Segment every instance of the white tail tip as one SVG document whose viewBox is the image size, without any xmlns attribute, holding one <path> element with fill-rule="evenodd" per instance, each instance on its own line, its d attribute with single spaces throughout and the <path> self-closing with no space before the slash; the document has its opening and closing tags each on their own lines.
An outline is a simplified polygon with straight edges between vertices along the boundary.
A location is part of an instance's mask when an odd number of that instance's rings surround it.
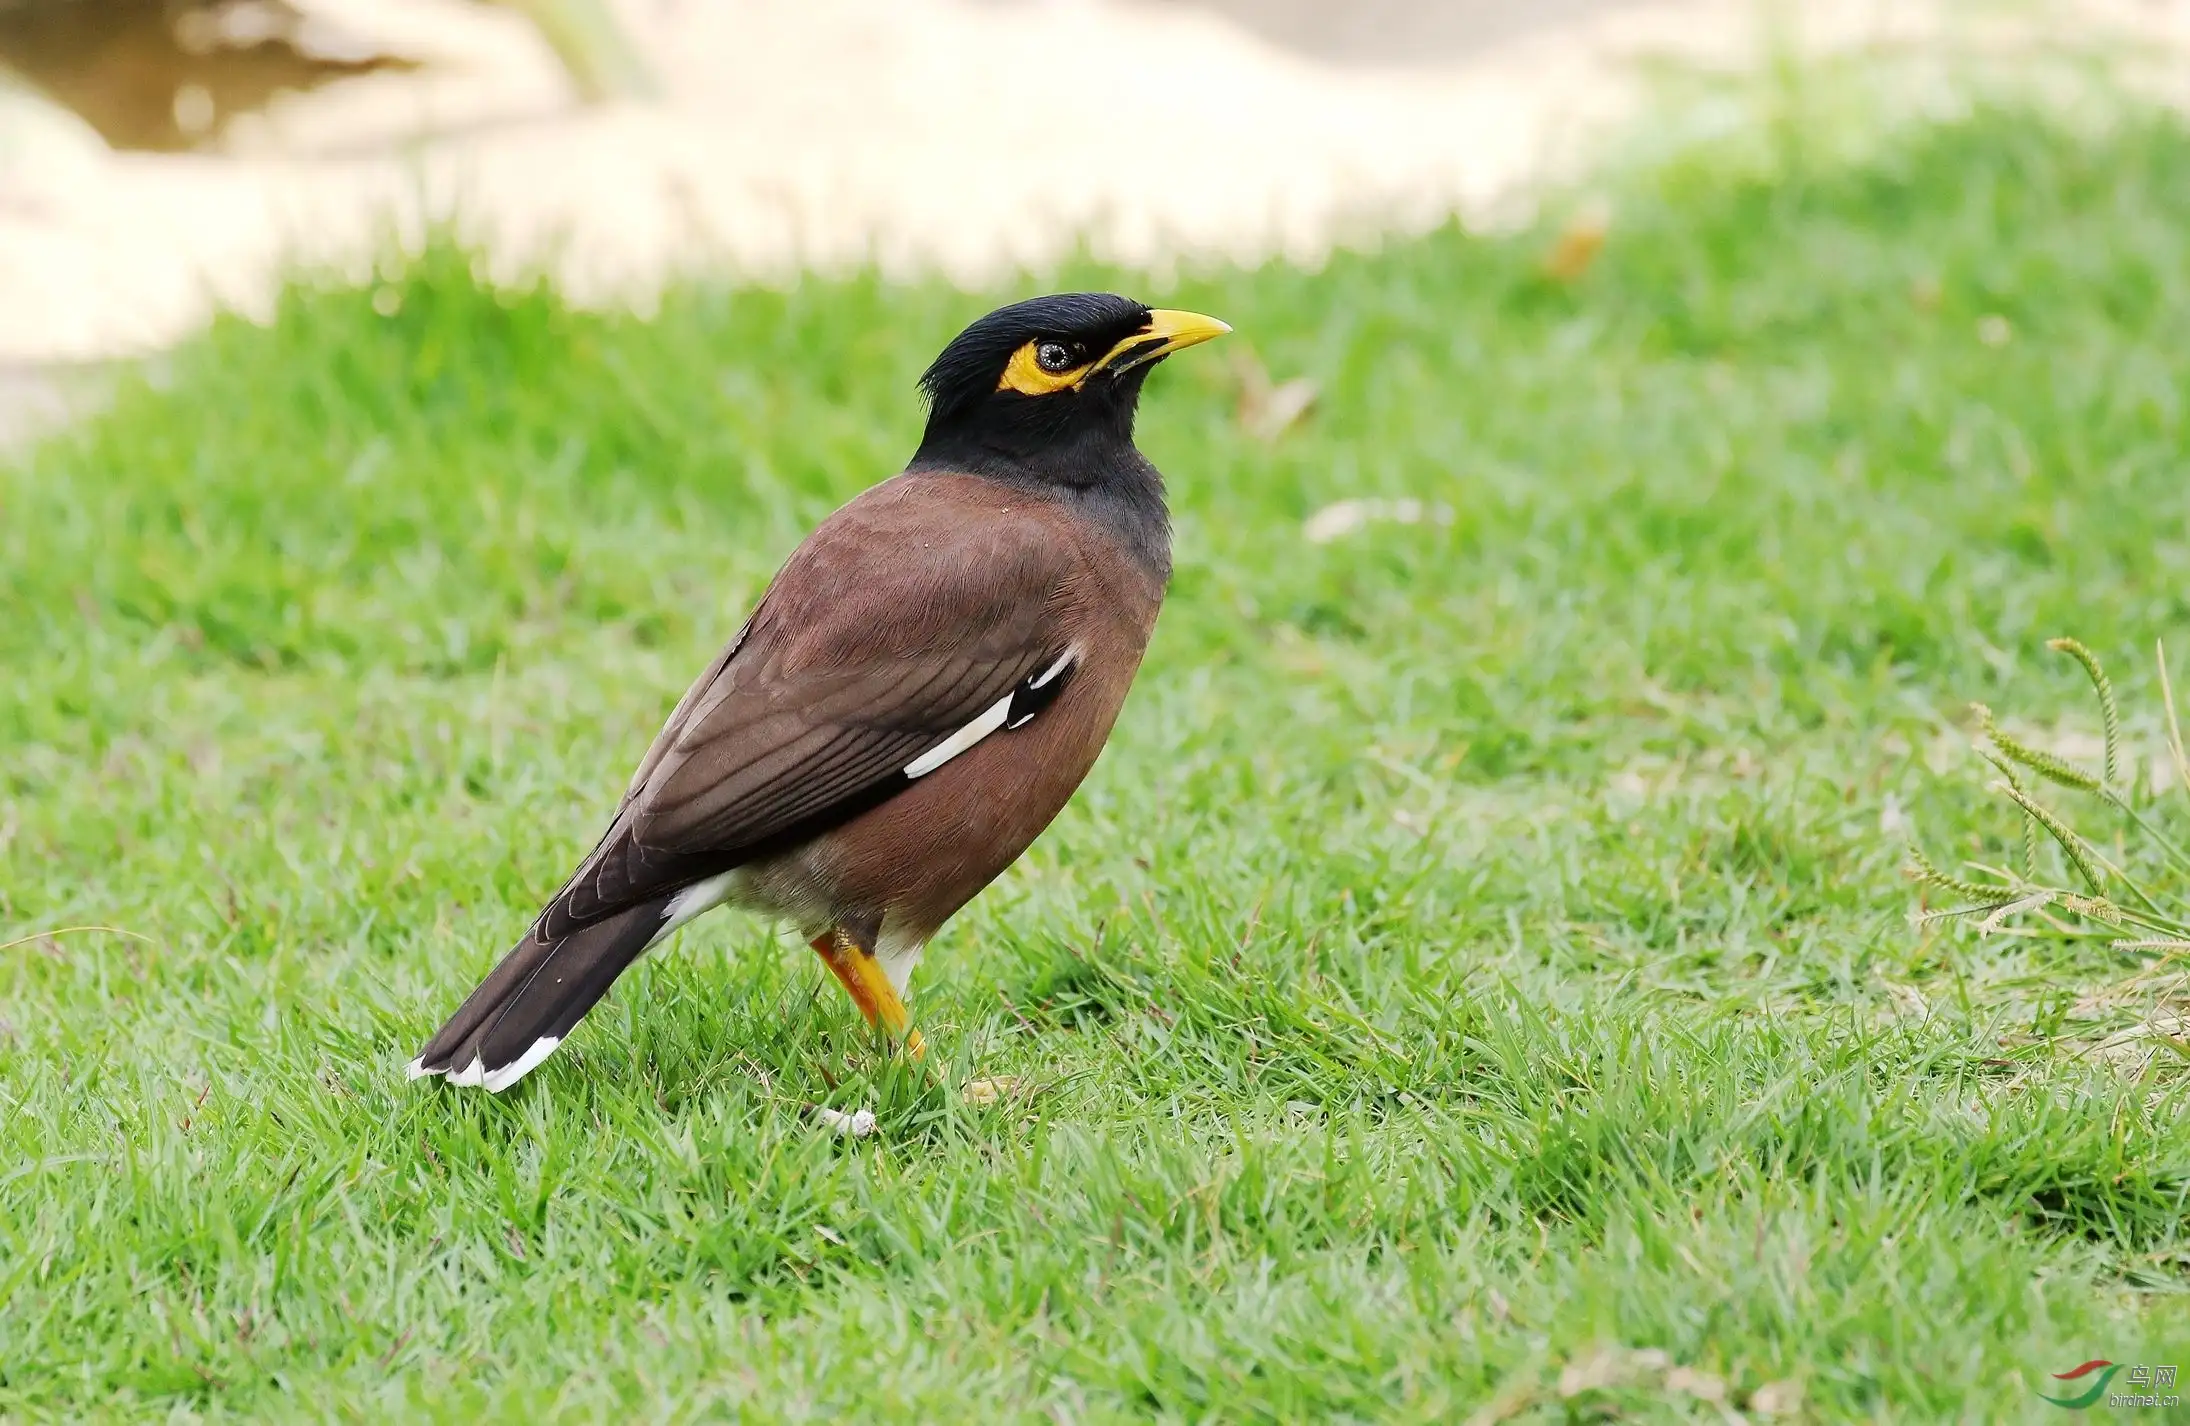
<svg viewBox="0 0 2190 1426">
<path fill-rule="evenodd" d="M 560 1037 L 541 1037 L 515 1062 L 485 1075 L 482 1082 L 489 1092 L 498 1093 L 516 1083 L 546 1059 L 560 1044 Z"/>
</svg>

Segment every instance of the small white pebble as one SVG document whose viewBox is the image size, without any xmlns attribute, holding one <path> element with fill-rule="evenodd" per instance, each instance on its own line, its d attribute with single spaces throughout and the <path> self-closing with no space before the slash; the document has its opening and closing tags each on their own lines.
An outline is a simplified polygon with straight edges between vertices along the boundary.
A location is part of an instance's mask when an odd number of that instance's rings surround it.
<svg viewBox="0 0 2190 1426">
<path fill-rule="evenodd" d="M 866 1137 L 875 1133 L 878 1127 L 876 1117 L 870 1109 L 861 1109 L 849 1114 L 827 1107 L 819 1107 L 817 1113 L 823 1124 L 841 1136 Z"/>
</svg>

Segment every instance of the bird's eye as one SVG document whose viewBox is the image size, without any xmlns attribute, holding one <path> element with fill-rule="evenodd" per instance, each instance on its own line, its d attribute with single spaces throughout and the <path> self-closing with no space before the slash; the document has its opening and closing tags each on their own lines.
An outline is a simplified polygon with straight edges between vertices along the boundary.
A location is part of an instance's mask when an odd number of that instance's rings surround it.
<svg viewBox="0 0 2190 1426">
<path fill-rule="evenodd" d="M 1038 345 L 1035 353 L 1037 363 L 1043 371 L 1054 374 L 1068 370 L 1074 363 L 1073 356 L 1069 348 L 1061 342 L 1046 341 Z"/>
</svg>

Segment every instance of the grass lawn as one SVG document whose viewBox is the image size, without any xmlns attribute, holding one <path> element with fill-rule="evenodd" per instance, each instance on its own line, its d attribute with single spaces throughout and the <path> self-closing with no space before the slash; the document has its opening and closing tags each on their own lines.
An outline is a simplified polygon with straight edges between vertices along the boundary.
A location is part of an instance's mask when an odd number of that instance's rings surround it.
<svg viewBox="0 0 2190 1426">
<path fill-rule="evenodd" d="M 914 987 L 932 1074 L 882 1055 L 814 956 L 750 920 L 708 918 L 629 975 L 551 1062 L 505 1097 L 405 1083 L 398 1069 L 590 844 L 662 716 L 805 529 L 912 450 L 915 375 L 962 322 L 1007 296 L 859 280 L 675 292 L 655 321 L 570 312 L 545 291 L 491 292 L 445 251 L 370 291 L 298 289 L 269 328 L 227 321 L 121 392 L 104 415 L 0 469 L 0 1047 L 0 1417 L 435 1419 L 1720 1419 L 2035 1420 L 2049 1376 L 2088 1358 L 2190 1366 L 2190 1050 L 2134 1030 L 2190 1000 L 2178 962 L 2086 940 L 1912 927 L 1904 827 L 1940 859 L 2012 860 L 2021 836 L 1962 745 L 1969 698 L 2043 728 L 2095 729 L 2087 685 L 2042 640 L 2073 632 L 2108 658 L 2141 751 L 2153 742 L 2155 635 L 2190 653 L 2190 129 L 2134 114 L 2095 135 L 1993 110 L 1846 162 L 1690 157 L 1623 184 L 1609 246 L 1578 281 L 1543 275 L 1550 231 L 1496 241 L 1447 232 L 1330 262 L 1149 281 L 1091 270 L 1066 275 L 1223 315 L 1273 376 L 1320 383 L 1313 415 L 1274 443 L 1243 431 L 1224 345 L 1179 358 L 1153 381 L 1140 443 L 1172 477 L 1179 573 L 1149 661 L 1105 759 L 1050 835 L 939 939 Z M 1305 517 L 1352 496 L 1419 499 L 1431 517 L 1307 542 Z M 822 1133 L 818 1105 L 877 1110 L 873 1139 Z M 1020 1097 L 978 1108 L 956 1085 L 1014 1076 Z"/>
</svg>

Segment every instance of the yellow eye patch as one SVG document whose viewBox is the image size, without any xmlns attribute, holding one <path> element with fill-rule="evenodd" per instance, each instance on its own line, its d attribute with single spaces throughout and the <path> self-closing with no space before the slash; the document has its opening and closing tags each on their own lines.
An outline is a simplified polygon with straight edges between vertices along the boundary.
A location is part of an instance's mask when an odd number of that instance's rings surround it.
<svg viewBox="0 0 2190 1426">
<path fill-rule="evenodd" d="M 1017 350 L 1004 370 L 997 387 L 999 391 L 1009 390 L 1028 396 L 1039 396 L 1078 386 L 1088 374 L 1094 363 L 1085 362 L 1062 371 L 1053 372 L 1043 369 L 1037 357 L 1038 348 L 1048 343 L 1032 340 Z"/>
</svg>

